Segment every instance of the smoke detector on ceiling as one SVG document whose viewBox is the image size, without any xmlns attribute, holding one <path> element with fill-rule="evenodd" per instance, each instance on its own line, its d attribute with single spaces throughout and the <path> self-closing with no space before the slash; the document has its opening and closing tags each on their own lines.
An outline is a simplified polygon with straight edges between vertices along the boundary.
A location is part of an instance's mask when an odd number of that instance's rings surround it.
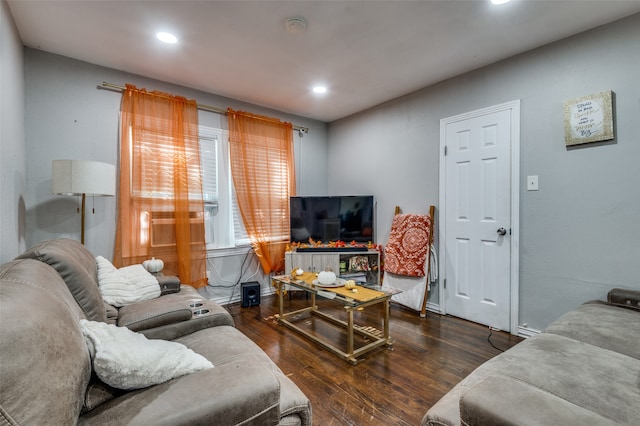
<svg viewBox="0 0 640 426">
<path fill-rule="evenodd" d="M 285 25 L 286 28 L 288 32 L 292 33 L 296 33 L 303 32 L 306 28 L 306 22 L 303 18 L 299 17 L 291 17 L 286 20 Z"/>
</svg>

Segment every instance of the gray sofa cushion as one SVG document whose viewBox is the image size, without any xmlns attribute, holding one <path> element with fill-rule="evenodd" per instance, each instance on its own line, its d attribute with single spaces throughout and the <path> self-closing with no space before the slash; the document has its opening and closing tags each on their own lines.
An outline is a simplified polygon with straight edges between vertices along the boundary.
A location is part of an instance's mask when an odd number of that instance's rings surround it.
<svg viewBox="0 0 640 426">
<path fill-rule="evenodd" d="M 79 242 L 71 239 L 55 239 L 57 240 L 44 241 L 32 247 L 17 258 L 20 259 L 35 259 L 48 264 L 57 271 L 84 312 L 87 319 L 95 321 L 106 321 L 106 312 L 97 282 L 97 270 L 95 258 L 91 252 Z"/>
<path fill-rule="evenodd" d="M 279 408 L 281 419 L 280 424 L 294 425 L 299 424 L 311 424 L 311 405 L 309 400 L 306 396 L 278 367 L 259 346 L 235 328 L 230 326 L 218 326 L 199 331 L 173 340 L 185 345 L 210 360 L 215 365 L 214 369 L 241 360 L 253 363 L 258 363 L 273 373 L 279 382 L 280 392 L 280 404 Z M 225 342 L 219 345 L 211 344 L 213 342 Z M 239 371 L 240 376 L 246 373 Z M 223 389 L 229 389 L 222 384 Z"/>
<path fill-rule="evenodd" d="M 248 359 L 233 361 L 225 368 L 214 368 L 169 381 L 143 390 L 129 392 L 112 400 L 81 416 L 78 422 L 80 426 L 98 425 L 161 426 L 197 426 L 214 425 L 218 426 L 245 425 L 277 425 L 279 420 L 278 402 L 279 394 L 279 385 L 274 375 L 261 364 Z M 232 387 L 225 387 L 225 383 L 233 383 Z"/>
<path fill-rule="evenodd" d="M 44 263 L 34 260 L 19 260 L 3 265 L 0 269 L 0 418 L 9 424 L 32 425 L 68 425 L 75 424 L 82 408 L 85 391 L 91 376 L 91 360 L 77 321 L 85 316 L 56 271 Z"/>
<path fill-rule="evenodd" d="M 591 411 L 575 405 L 544 390 L 515 379 L 496 376 L 489 376 L 464 393 L 460 400 L 461 423 L 476 426 L 506 426 L 522 424 L 539 425 L 549 425 L 582 426 L 586 425 L 613 426 L 619 424 Z"/>
<path fill-rule="evenodd" d="M 135 391 L 117 397 L 82 416 L 79 425 L 103 424 L 109 422 L 116 424 L 145 425 L 197 425 L 201 424 L 234 425 L 248 417 L 250 421 L 241 424 L 251 425 L 278 424 L 283 413 L 283 406 L 294 419 L 310 415 L 309 401 L 256 344 L 233 327 L 222 325 L 201 330 L 174 340 L 185 345 L 208 359 L 214 364 L 214 368 L 149 388 L 143 392 Z M 167 398 L 177 393 L 189 396 L 189 404 L 185 404 L 183 400 L 177 401 Z M 207 418 L 206 413 L 217 413 L 216 418 Z"/>
<path fill-rule="evenodd" d="M 601 303 L 589 303 L 580 306 L 574 310 L 567 313 L 550 325 L 544 332 L 563 336 L 630 356 L 640 360 L 640 313 L 630 309 L 622 309 L 618 307 Z"/>
<path fill-rule="evenodd" d="M 462 394 L 489 376 L 505 377 L 520 381 L 536 388 L 546 391 L 577 406 L 613 421 L 629 425 L 640 418 L 640 390 L 637 381 L 640 376 L 640 361 L 631 357 L 562 336 L 543 333 L 532 337 L 488 361 L 476 369 L 427 412 L 422 423 L 428 425 L 460 425 L 460 412 L 456 406 Z M 499 404 L 500 395 L 494 395 L 495 406 L 486 406 L 486 410 L 495 411 L 501 409 Z"/>
</svg>

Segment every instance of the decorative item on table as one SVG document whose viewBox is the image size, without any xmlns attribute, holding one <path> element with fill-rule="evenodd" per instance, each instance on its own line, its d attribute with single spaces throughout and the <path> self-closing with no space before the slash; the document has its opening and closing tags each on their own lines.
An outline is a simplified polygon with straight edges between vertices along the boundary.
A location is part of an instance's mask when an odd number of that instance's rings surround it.
<svg viewBox="0 0 640 426">
<path fill-rule="evenodd" d="M 295 278 L 304 274 L 304 270 L 303 270 L 300 268 L 294 268 L 291 272 L 291 277 L 294 278 Z"/>
<path fill-rule="evenodd" d="M 312 282 L 315 286 L 327 288 L 335 288 L 344 286 L 345 280 L 341 278 L 338 278 L 331 268 L 327 267 L 325 271 L 322 271 L 317 274 L 317 278 Z"/>
<path fill-rule="evenodd" d="M 367 256 L 354 256 L 349 259 L 349 270 L 354 271 L 369 271 L 370 269 L 368 258 Z"/>
<path fill-rule="evenodd" d="M 152 259 L 146 260 L 144 261 L 142 265 L 148 272 L 154 275 L 159 275 L 163 269 L 164 267 L 164 263 L 161 259 L 157 259 L 154 257 L 150 258 Z"/>
<path fill-rule="evenodd" d="M 333 271 L 329 270 L 324 270 L 326 271 L 321 271 L 318 275 L 317 281 L 321 284 L 326 285 L 330 285 L 336 282 L 336 275 Z"/>
<path fill-rule="evenodd" d="M 358 291 L 356 283 L 354 280 L 347 280 L 346 282 L 345 280 L 344 287 L 349 290 L 350 290 L 354 293 L 357 293 Z"/>
</svg>

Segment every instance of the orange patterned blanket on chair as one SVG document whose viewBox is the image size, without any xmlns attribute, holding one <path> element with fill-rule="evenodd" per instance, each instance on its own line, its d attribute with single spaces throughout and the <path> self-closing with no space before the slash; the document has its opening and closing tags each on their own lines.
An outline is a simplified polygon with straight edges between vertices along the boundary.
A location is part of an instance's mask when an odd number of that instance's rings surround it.
<svg viewBox="0 0 640 426">
<path fill-rule="evenodd" d="M 385 247 L 385 258 L 384 271 L 400 275 L 420 277 L 425 276 L 425 264 L 430 247 L 429 247 L 431 227 L 431 219 L 429 215 L 407 214 L 398 214 L 394 216 L 390 233 L 389 240 Z"/>
</svg>

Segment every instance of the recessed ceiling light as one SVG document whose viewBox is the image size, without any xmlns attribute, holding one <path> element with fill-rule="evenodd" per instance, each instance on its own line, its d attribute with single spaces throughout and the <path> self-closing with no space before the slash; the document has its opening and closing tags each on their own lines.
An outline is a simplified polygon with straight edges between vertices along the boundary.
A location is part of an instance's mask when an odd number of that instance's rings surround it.
<svg viewBox="0 0 640 426">
<path fill-rule="evenodd" d="M 170 33 L 164 32 L 159 32 L 155 35 L 159 40 L 166 43 L 173 44 L 177 42 L 177 37 L 174 35 Z"/>
<path fill-rule="evenodd" d="M 327 92 L 327 87 L 323 86 L 317 86 L 313 87 L 312 91 L 317 94 L 323 94 Z"/>
<path fill-rule="evenodd" d="M 510 0 L 491 0 L 492 4 L 497 5 L 501 5 L 510 2 Z"/>
</svg>

